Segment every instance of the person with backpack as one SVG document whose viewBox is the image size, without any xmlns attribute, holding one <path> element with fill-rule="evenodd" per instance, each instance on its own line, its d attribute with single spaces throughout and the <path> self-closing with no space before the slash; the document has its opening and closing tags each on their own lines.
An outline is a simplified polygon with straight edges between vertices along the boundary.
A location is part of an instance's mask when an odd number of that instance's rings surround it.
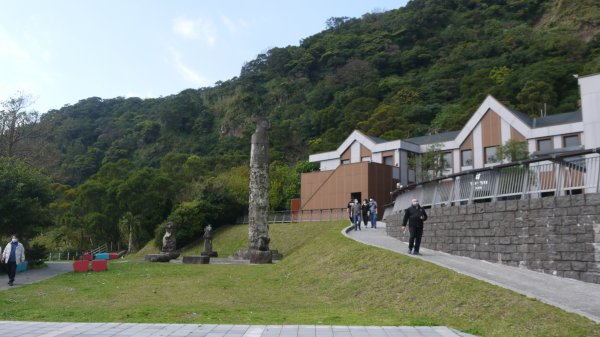
<svg viewBox="0 0 600 337">
<path fill-rule="evenodd" d="M 412 206 L 411 206 L 405 210 L 402 226 L 404 231 L 406 230 L 406 226 L 408 222 L 410 232 L 408 253 L 415 255 L 421 255 L 419 251 L 421 239 L 423 232 L 424 223 L 427 219 L 427 215 L 425 211 L 419 204 L 418 199 L 412 199 Z"/>
<path fill-rule="evenodd" d="M 7 270 L 9 279 L 8 286 L 13 286 L 15 278 L 16 273 L 17 265 L 25 261 L 25 250 L 23 245 L 19 242 L 16 234 L 13 234 L 12 237 L 11 242 L 8 243 L 2 254 L 2 260 L 7 266 Z"/>
</svg>

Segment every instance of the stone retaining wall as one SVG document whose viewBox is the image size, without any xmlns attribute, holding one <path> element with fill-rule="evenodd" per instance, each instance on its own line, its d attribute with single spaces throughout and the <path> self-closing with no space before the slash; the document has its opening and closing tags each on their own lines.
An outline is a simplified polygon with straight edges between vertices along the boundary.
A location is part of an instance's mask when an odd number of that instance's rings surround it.
<svg viewBox="0 0 600 337">
<path fill-rule="evenodd" d="M 600 194 L 584 194 L 570 196 L 550 197 L 538 199 L 514 200 L 427 209 L 429 219 L 425 224 L 422 247 L 462 256 L 520 267 L 564 277 L 572 278 L 588 282 L 600 283 Z M 408 231 L 404 237 L 400 226 L 404 212 L 386 217 L 387 234 L 403 241 L 408 241 Z"/>
</svg>

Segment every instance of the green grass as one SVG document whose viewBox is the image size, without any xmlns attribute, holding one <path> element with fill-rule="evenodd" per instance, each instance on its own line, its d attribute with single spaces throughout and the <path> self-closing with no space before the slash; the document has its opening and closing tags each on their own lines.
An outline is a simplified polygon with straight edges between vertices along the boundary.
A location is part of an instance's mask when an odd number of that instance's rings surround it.
<svg viewBox="0 0 600 337">
<path fill-rule="evenodd" d="M 444 325 L 482 336 L 600 336 L 600 326 L 587 319 L 515 293 L 416 259 L 358 243 L 341 235 L 342 223 L 308 223 L 271 225 L 272 248 L 280 250 L 285 256 L 283 261 L 273 265 L 191 265 L 155 264 L 127 261 L 111 262 L 109 272 L 80 274 L 69 273 L 37 284 L 0 292 L 0 320 L 90 321 L 271 324 L 418 325 Z M 213 245 L 222 257 L 245 245 L 247 226 L 234 226 L 217 231 Z"/>
</svg>

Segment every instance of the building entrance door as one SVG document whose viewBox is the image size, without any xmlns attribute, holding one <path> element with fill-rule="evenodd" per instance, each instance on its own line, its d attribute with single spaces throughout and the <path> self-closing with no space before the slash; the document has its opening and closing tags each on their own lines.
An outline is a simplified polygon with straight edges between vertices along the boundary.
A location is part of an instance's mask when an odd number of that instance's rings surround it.
<svg viewBox="0 0 600 337">
<path fill-rule="evenodd" d="M 353 200 L 357 199 L 359 202 L 360 203 L 362 199 L 361 198 L 361 192 L 355 192 L 351 193 L 351 199 Z"/>
</svg>

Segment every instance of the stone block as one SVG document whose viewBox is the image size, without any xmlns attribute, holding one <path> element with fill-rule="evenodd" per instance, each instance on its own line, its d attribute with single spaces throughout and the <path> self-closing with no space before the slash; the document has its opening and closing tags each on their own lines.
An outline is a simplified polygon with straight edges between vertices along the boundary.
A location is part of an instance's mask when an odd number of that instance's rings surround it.
<svg viewBox="0 0 600 337">
<path fill-rule="evenodd" d="M 564 261 L 576 261 L 577 259 L 577 253 L 575 252 L 561 252 L 560 255 L 560 259 Z"/>
<path fill-rule="evenodd" d="M 508 200 L 504 203 L 506 203 L 506 211 L 516 211 L 518 208 L 518 200 Z"/>
<path fill-rule="evenodd" d="M 529 210 L 529 199 L 525 199 L 521 200 L 518 200 L 517 203 L 517 209 L 520 210 L 524 211 Z"/>
<path fill-rule="evenodd" d="M 534 198 L 529 200 L 529 208 L 532 209 L 537 209 L 542 208 L 542 200 L 538 198 Z"/>
<path fill-rule="evenodd" d="M 563 277 L 575 279 L 580 279 L 580 272 L 574 271 L 565 271 L 562 276 Z"/>
<path fill-rule="evenodd" d="M 504 212 L 506 209 L 506 201 L 497 201 L 493 204 L 495 204 L 495 211 L 498 212 Z"/>
<path fill-rule="evenodd" d="M 584 194 L 580 194 L 576 195 L 572 195 L 570 196 L 571 200 L 571 206 L 584 206 L 586 203 Z"/>
<path fill-rule="evenodd" d="M 582 272 L 580 275 L 580 279 L 585 282 L 596 283 L 600 283 L 600 273 L 588 272 Z"/>
<path fill-rule="evenodd" d="M 553 210 L 553 215 L 557 217 L 562 216 L 566 216 L 567 214 L 567 209 L 565 208 L 556 208 L 554 209 Z"/>
<path fill-rule="evenodd" d="M 562 221 L 561 221 L 563 226 L 570 226 L 577 225 L 578 223 L 578 217 L 576 216 L 564 216 L 563 218 L 562 216 Z"/>
<path fill-rule="evenodd" d="M 585 194 L 585 204 L 589 206 L 600 206 L 600 193 L 591 193 L 589 194 Z"/>
<path fill-rule="evenodd" d="M 209 264 L 210 262 L 210 256 L 206 255 L 201 255 L 199 256 L 183 256 L 183 261 L 181 261 L 185 264 Z"/>
<path fill-rule="evenodd" d="M 575 261 L 571 261 L 571 269 L 574 271 L 587 271 L 587 263 L 585 262 Z"/>
<path fill-rule="evenodd" d="M 554 263 L 554 268 L 559 271 L 567 271 L 571 270 L 571 262 L 559 261 L 558 261 Z"/>
<path fill-rule="evenodd" d="M 462 205 L 457 207 L 458 209 L 458 213 L 461 214 L 467 214 L 467 207 L 464 205 Z"/>
<path fill-rule="evenodd" d="M 577 206 L 573 206 L 575 207 L 566 208 L 567 212 L 567 216 L 577 216 L 581 214 L 581 207 Z"/>
<path fill-rule="evenodd" d="M 541 199 L 542 201 L 542 207 L 545 208 L 555 208 L 555 198 L 553 197 L 546 197 Z"/>
<path fill-rule="evenodd" d="M 570 196 L 559 196 L 554 198 L 555 202 L 555 207 L 560 208 L 567 208 L 571 207 L 571 200 Z"/>
<path fill-rule="evenodd" d="M 470 204 L 466 205 L 467 210 L 467 214 L 474 214 L 475 212 L 475 205 L 473 204 Z"/>
<path fill-rule="evenodd" d="M 581 206 L 580 209 L 580 215 L 594 215 L 598 214 L 597 211 L 596 206 Z"/>
</svg>

